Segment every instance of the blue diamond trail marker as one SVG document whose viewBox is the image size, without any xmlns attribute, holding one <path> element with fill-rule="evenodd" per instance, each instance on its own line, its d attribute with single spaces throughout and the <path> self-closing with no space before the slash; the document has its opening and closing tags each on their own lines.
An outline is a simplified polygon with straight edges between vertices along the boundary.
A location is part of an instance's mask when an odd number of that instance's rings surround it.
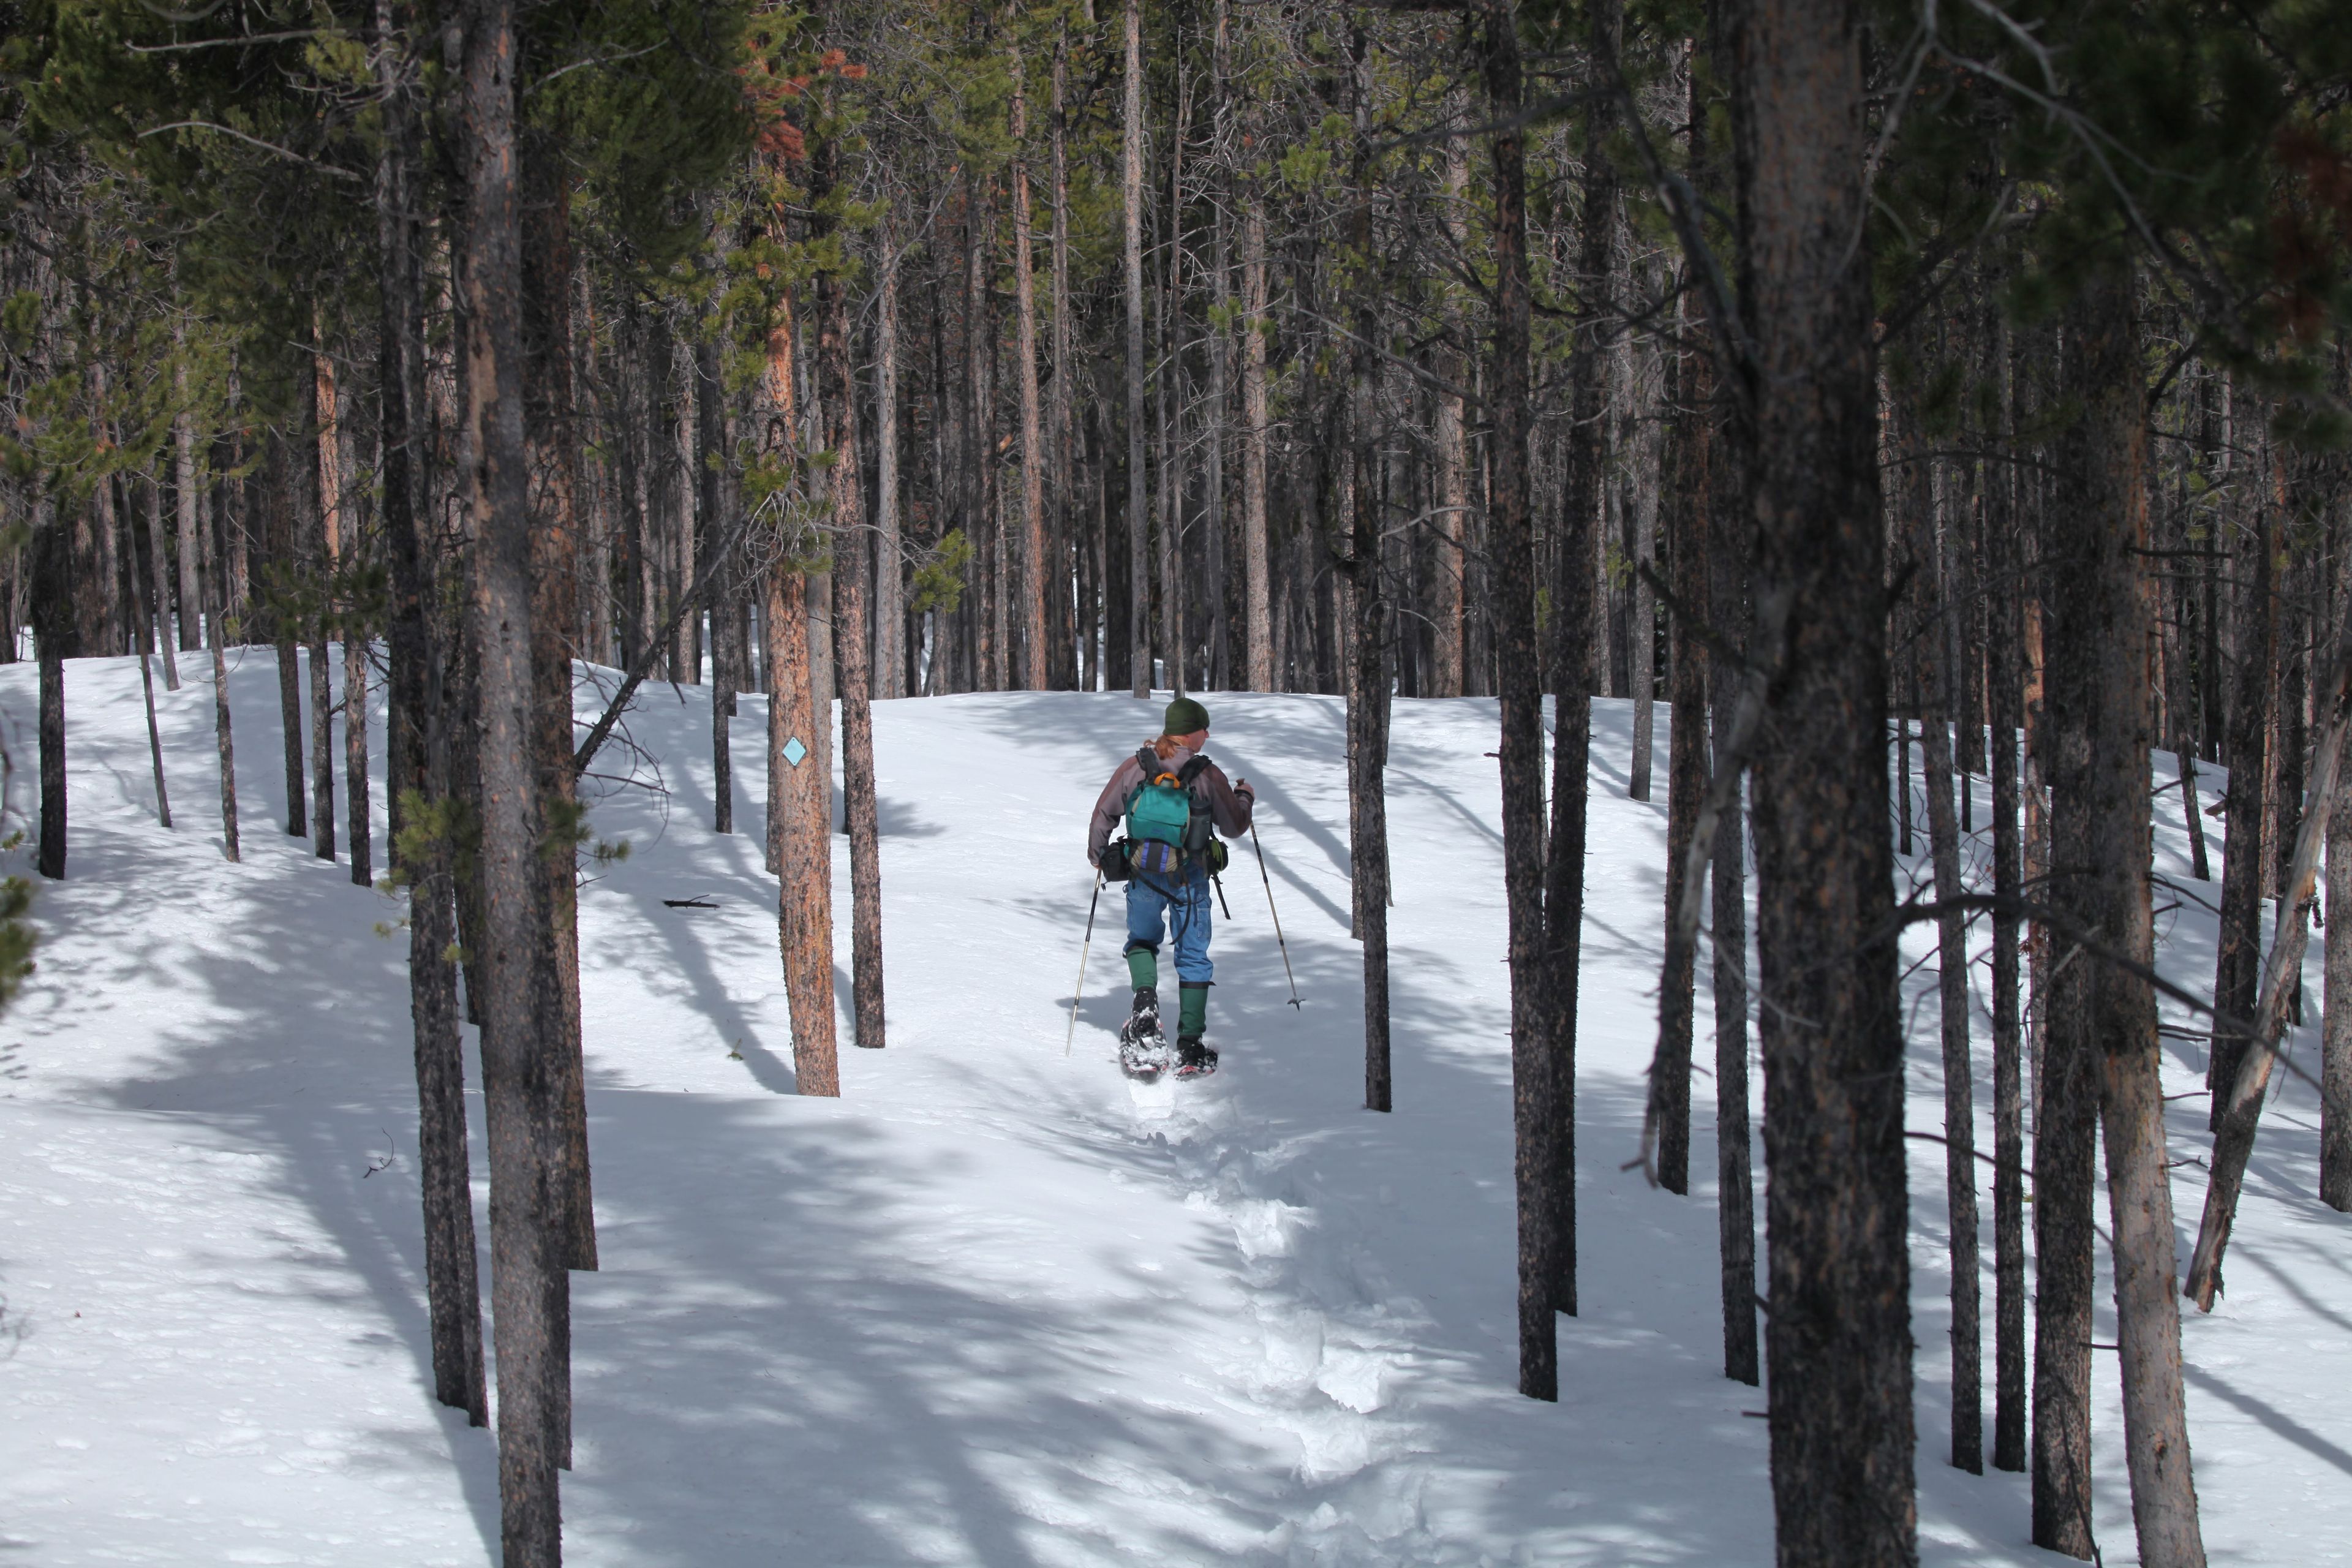
<svg viewBox="0 0 2352 1568">
<path fill-rule="evenodd" d="M 782 749 L 782 754 L 788 763 L 796 769 L 807 755 L 807 749 L 797 736 L 789 739 Z"/>
</svg>

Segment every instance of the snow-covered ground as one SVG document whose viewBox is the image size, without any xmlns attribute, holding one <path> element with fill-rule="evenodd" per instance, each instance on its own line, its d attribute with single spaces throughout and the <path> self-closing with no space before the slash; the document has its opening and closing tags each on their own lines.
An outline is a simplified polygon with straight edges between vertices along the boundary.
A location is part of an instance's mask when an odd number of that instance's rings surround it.
<svg viewBox="0 0 2352 1568">
<path fill-rule="evenodd" d="M 1248 851 L 1229 872 L 1211 1026 L 1227 1070 L 1201 1084 L 1129 1086 L 1110 1060 L 1123 1001 L 1117 890 L 1105 897 L 1072 1053 L 1062 1049 L 1087 900 L 1084 816 L 1113 763 L 1155 728 L 1157 710 L 1119 696 L 1009 694 L 885 703 L 876 710 L 891 1035 L 887 1051 L 845 1049 L 839 1101 L 796 1098 L 770 880 L 761 873 L 763 704 L 746 698 L 734 762 L 743 835 L 712 834 L 706 696 L 656 685 L 603 763 L 593 828 L 633 850 L 583 893 L 583 984 L 602 1274 L 575 1277 L 577 1468 L 564 1481 L 568 1556 L 576 1564 L 1764 1564 L 1772 1556 L 1762 1396 L 1719 1376 L 1712 1186 L 1675 1198 L 1628 1173 L 1651 1036 L 1664 808 L 1627 801 L 1628 704 L 1598 703 L 1580 1094 L 1583 1317 L 1560 1321 L 1562 1402 L 1517 1397 L 1506 999 L 1493 703 L 1399 702 L 1389 784 L 1395 864 L 1395 1113 L 1361 1110 L 1360 962 L 1348 939 L 1341 707 L 1328 698 L 1210 695 L 1215 756 L 1258 785 L 1264 845 L 1306 1005 L 1294 1012 Z M 71 877 L 39 892 L 40 972 L 0 1030 L 0 1547 L 24 1563 L 488 1563 L 497 1554 L 492 1439 L 429 1399 L 404 954 L 395 906 L 285 836 L 274 668 L 258 648 L 234 673 L 245 863 L 221 860 L 208 683 L 161 698 L 177 829 L 155 826 L 135 662 L 71 664 Z M 2192 1431 L 2209 1542 L 2217 1563 L 2352 1561 L 2351 1223 L 2317 1204 L 2313 1092 L 2290 1080 L 2265 1121 L 2220 1311 L 2187 1323 Z M 1913 1176 L 1922 1556 L 1936 1564 L 2032 1562 L 2023 1479 L 1948 1467 L 1941 1148 L 1918 1142 Z M 2112 1355 L 2098 1356 L 2099 1525 L 2108 1563 L 2132 1561 Z M 2187 901 L 2165 917 L 2166 961 L 2191 986 L 2210 984 L 2212 917 Z M 27 803 L 34 672 L 0 668 L 0 717 Z M 1942 1117 L 1932 1005 L 1915 1019 L 1914 1126 Z M 2158 798 L 2159 868 L 2188 881 L 2178 791 Z M 2205 1149 L 2201 1095 L 2174 1104 L 2176 1154 Z M 2202 1056 L 2168 1040 L 2167 1089 L 2200 1086 Z M 1711 1094 L 1699 1084 L 1693 1173 L 1713 1172 Z M 1990 1053 L 1979 1020 L 1979 1147 L 1990 1147 Z M 2177 1172 L 2182 1228 L 2194 1226 L 2202 1172 Z M 836 910 L 847 912 L 846 841 L 835 838 Z"/>
</svg>

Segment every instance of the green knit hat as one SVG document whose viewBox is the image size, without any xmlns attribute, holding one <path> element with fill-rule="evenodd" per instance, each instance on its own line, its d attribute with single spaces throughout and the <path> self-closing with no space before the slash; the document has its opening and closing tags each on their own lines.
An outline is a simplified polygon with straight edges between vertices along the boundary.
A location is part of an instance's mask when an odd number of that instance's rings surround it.
<svg viewBox="0 0 2352 1568">
<path fill-rule="evenodd" d="M 1188 697 L 1177 697 L 1166 707 L 1163 726 L 1163 735 L 1181 736 L 1208 730 L 1211 724 L 1206 710 L 1199 701 Z"/>
</svg>

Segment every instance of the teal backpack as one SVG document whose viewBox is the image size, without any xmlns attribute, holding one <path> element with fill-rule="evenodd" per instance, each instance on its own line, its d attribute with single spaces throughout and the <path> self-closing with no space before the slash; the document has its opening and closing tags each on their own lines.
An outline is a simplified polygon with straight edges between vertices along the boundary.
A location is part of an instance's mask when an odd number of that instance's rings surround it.
<svg viewBox="0 0 2352 1568">
<path fill-rule="evenodd" d="M 1190 785 L 1208 764 L 1205 758 L 1194 756 L 1177 770 L 1165 769 L 1152 747 L 1147 744 L 1136 755 L 1145 779 L 1129 796 L 1126 816 L 1127 854 L 1130 869 L 1167 876 L 1181 876 L 1191 858 L 1209 847 L 1209 816 L 1205 805 L 1196 799 Z"/>
</svg>

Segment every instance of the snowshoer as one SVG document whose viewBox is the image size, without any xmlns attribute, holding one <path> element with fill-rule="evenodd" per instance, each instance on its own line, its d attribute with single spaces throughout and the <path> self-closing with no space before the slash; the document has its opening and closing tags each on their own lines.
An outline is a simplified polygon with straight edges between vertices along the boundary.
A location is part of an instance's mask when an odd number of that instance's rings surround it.
<svg viewBox="0 0 2352 1568">
<path fill-rule="evenodd" d="M 1181 1078 L 1213 1072 L 1218 1054 L 1203 1043 L 1208 993 L 1213 981 L 1211 878 L 1224 867 L 1227 850 L 1217 836 L 1236 837 L 1248 832 L 1255 796 L 1246 780 L 1233 782 L 1205 754 L 1210 721 L 1202 704 L 1181 696 L 1167 705 L 1162 734 L 1120 763 L 1097 801 L 1090 825 L 1087 857 L 1108 880 L 1126 882 L 1129 939 L 1124 949 L 1134 993 L 1133 1013 L 1120 1032 L 1122 1066 L 1134 1077 L 1155 1078 L 1171 1064 L 1158 1005 L 1158 955 L 1164 937 L 1172 935 L 1180 1002 L 1174 1068 Z"/>
</svg>

